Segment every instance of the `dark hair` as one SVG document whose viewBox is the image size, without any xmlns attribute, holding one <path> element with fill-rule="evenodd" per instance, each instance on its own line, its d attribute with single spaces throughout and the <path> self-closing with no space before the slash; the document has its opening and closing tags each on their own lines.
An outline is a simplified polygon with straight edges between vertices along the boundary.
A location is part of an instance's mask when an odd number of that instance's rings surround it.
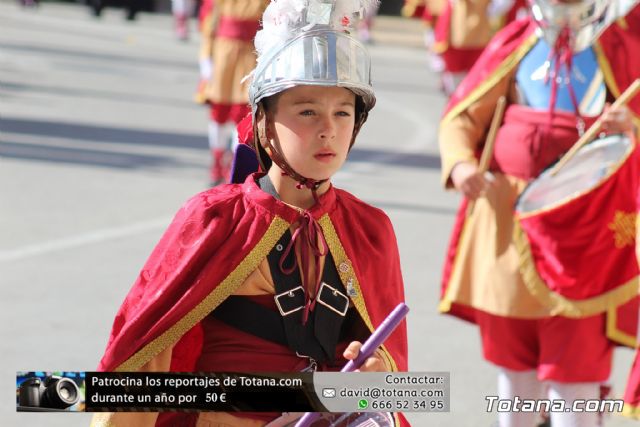
<svg viewBox="0 0 640 427">
<path fill-rule="evenodd" d="M 272 113 L 272 114 L 276 112 L 277 106 L 278 101 L 281 95 L 284 91 L 282 91 L 268 97 L 264 98 L 260 101 L 262 105 L 265 112 L 266 113 Z"/>
</svg>

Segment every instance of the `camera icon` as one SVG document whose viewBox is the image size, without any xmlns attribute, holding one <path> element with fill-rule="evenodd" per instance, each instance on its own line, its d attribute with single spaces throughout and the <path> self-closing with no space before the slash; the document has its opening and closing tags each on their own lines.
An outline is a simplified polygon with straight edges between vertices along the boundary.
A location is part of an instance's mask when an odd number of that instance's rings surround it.
<svg viewBox="0 0 640 427">
<path fill-rule="evenodd" d="M 334 388 L 324 388 L 322 391 L 322 393 L 323 397 L 328 398 L 335 398 L 336 396 L 336 389 Z"/>
<path fill-rule="evenodd" d="M 33 377 L 29 378 L 22 383 L 19 388 L 19 409 L 34 408 L 65 409 L 77 403 L 80 399 L 80 391 L 77 385 L 70 379 L 57 376 L 48 376 L 44 381 L 37 377 Z"/>
</svg>

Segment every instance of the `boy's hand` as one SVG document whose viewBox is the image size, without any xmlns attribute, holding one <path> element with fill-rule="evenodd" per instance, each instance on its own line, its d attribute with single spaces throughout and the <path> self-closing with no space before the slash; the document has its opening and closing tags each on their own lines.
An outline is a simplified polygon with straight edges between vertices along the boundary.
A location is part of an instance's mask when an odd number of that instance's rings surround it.
<svg viewBox="0 0 640 427">
<path fill-rule="evenodd" d="M 607 104 L 603 113 L 603 119 L 602 130 L 608 133 L 624 133 L 632 130 L 633 128 L 632 116 L 628 107 L 623 105 L 611 111 L 611 106 Z"/>
<path fill-rule="evenodd" d="M 492 186 L 493 182 L 492 175 L 488 173 L 481 174 L 478 170 L 477 165 L 469 162 L 461 162 L 455 165 L 451 173 L 451 179 L 456 189 L 464 194 L 465 197 L 470 200 L 474 200 L 485 194 L 488 189 Z"/>
<path fill-rule="evenodd" d="M 354 372 L 385 372 L 389 371 L 384 361 L 378 354 L 378 349 L 372 356 L 365 360 L 365 362 Z M 358 355 L 362 346 L 362 343 L 358 341 L 352 341 L 345 350 L 343 355 L 347 360 L 351 360 L 355 359 Z"/>
</svg>

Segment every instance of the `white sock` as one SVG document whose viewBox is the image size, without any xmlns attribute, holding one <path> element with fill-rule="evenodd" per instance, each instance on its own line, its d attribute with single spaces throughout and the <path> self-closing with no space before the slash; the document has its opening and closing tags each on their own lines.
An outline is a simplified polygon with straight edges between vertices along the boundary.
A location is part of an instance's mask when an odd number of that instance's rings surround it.
<svg viewBox="0 0 640 427">
<path fill-rule="evenodd" d="M 576 399 L 591 400 L 595 400 L 600 398 L 600 383 L 569 383 L 549 382 L 549 399 L 553 400 L 560 399 L 565 401 L 565 407 L 571 407 Z M 553 427 L 597 427 L 601 426 L 601 418 L 599 412 L 551 412 L 551 423 Z M 580 407 L 585 408 L 584 402 Z"/>
<path fill-rule="evenodd" d="M 223 125 L 224 127 L 224 136 L 226 143 L 226 149 L 232 152 L 234 151 L 237 144 L 238 139 L 236 123 L 232 122 L 227 122 Z"/>
<path fill-rule="evenodd" d="M 539 399 L 543 397 L 544 393 L 544 384 L 537 379 L 537 374 L 535 370 L 525 371 L 515 371 L 502 368 L 499 370 L 498 379 L 498 391 L 499 399 L 504 399 L 513 400 L 516 396 L 522 399 Z M 533 412 L 498 412 L 499 427 L 535 427 L 540 418 L 539 413 Z"/>
<path fill-rule="evenodd" d="M 218 149 L 225 150 L 229 150 L 235 128 L 234 122 L 227 122 L 223 124 L 218 123 L 210 119 L 208 130 L 210 149 L 214 150 Z"/>
<path fill-rule="evenodd" d="M 211 58 L 200 58 L 199 61 L 199 65 L 200 75 L 201 79 L 205 80 L 209 80 L 211 78 L 213 70 L 213 64 Z"/>
<path fill-rule="evenodd" d="M 192 12 L 192 1 L 188 0 L 172 0 L 172 11 L 174 15 L 178 15 L 189 16 Z"/>
</svg>

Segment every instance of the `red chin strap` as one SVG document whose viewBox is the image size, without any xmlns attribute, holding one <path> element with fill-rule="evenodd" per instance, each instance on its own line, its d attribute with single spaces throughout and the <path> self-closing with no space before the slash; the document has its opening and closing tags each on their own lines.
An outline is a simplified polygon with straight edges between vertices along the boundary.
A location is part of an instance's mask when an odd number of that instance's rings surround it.
<svg viewBox="0 0 640 427">
<path fill-rule="evenodd" d="M 267 136 L 266 127 L 266 114 L 261 103 L 255 116 L 260 118 L 254 121 L 252 126 L 253 132 L 253 144 L 257 154 L 261 169 L 266 172 L 268 168 L 265 162 L 261 155 L 261 150 L 263 150 L 272 162 L 276 164 L 282 171 L 283 175 L 289 176 L 297 182 L 296 188 L 301 189 L 307 188 L 311 190 L 317 203 L 317 198 L 316 191 L 327 179 L 317 180 L 305 177 L 294 170 L 288 163 L 282 154 Z M 254 135 L 258 136 L 257 140 Z"/>
</svg>

